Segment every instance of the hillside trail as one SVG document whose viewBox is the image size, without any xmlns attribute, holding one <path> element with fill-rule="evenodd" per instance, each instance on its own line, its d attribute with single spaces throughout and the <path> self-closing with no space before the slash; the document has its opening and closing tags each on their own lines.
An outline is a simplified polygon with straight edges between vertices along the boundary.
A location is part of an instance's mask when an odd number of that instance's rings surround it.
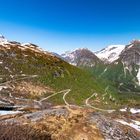
<svg viewBox="0 0 140 140">
<path fill-rule="evenodd" d="M 89 102 L 91 98 L 97 95 L 97 93 L 93 93 L 90 97 L 87 98 L 85 102 L 86 106 L 94 109 L 99 111 L 111 113 L 115 111 L 116 110 L 111 109 L 113 110 L 107 110 L 96 107 L 90 104 Z"/>
<path fill-rule="evenodd" d="M 10 83 L 15 81 L 24 80 L 32 78 L 35 78 L 39 76 L 37 75 L 30 75 L 20 78 L 14 79 L 1 83 L 0 82 L 0 86 L 2 86 Z"/>
<path fill-rule="evenodd" d="M 62 90 L 58 92 L 56 92 L 46 97 L 41 99 L 42 100 L 37 101 L 39 100 L 32 100 L 40 106 L 42 106 L 42 102 L 51 98 L 52 97 L 56 96 L 57 94 L 64 93 L 62 98 L 64 102 L 66 107 L 67 107 L 67 109 L 74 113 L 76 112 L 74 111 L 73 111 L 72 107 L 83 108 L 83 107 L 76 105 L 72 105 L 67 102 L 66 97 L 69 93 L 70 93 L 71 89 L 64 89 L 66 90 Z M 96 110 L 102 111 L 106 111 L 106 112 L 110 113 L 116 110 L 107 110 L 99 108 L 96 107 L 90 104 L 89 102 L 92 97 L 96 96 L 97 93 L 93 93 L 91 96 L 86 99 L 85 104 L 87 106 Z M 30 75 L 28 76 L 12 80 L 10 80 L 0 84 L 0 86 L 2 86 L 6 84 L 8 84 L 14 81 L 24 80 L 26 79 L 38 77 L 38 75 Z M 31 99 L 19 98 L 12 96 L 10 92 L 9 94 L 9 97 L 12 98 L 16 99 L 16 100 L 31 101 Z M 106 92 L 104 96 L 107 94 Z M 108 88 L 107 86 L 106 91 Z"/>
</svg>

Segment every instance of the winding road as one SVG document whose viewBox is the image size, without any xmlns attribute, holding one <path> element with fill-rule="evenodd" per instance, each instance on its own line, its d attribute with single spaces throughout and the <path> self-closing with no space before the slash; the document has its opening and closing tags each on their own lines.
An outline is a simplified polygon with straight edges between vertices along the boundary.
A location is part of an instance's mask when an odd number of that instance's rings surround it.
<svg viewBox="0 0 140 140">
<path fill-rule="evenodd" d="M 6 84 L 9 84 L 10 82 L 22 80 L 33 78 L 35 78 L 39 76 L 37 75 L 25 75 L 24 77 L 11 80 L 1 83 L 0 82 L 0 86 L 2 86 Z M 17 100 L 28 101 L 32 101 L 30 99 L 26 99 L 22 98 L 13 97 L 11 93 L 9 93 L 9 97 Z M 34 102 L 39 102 L 35 100 L 34 100 Z M 1 100 L 0 102 L 2 103 Z M 5 100 L 6 100 L 6 99 L 5 98 Z"/>
<path fill-rule="evenodd" d="M 72 89 L 68 89 L 64 94 L 63 96 L 63 100 L 65 104 L 65 105 L 70 106 L 70 104 L 66 101 L 66 97 L 67 95 L 71 90 Z"/>
<path fill-rule="evenodd" d="M 81 108 L 83 108 L 77 105 L 70 105 L 66 100 L 66 96 L 70 93 L 71 89 L 66 89 L 61 91 L 60 91 L 52 94 L 38 101 L 36 100 L 32 100 L 37 103 L 41 106 L 43 101 L 50 99 L 52 97 L 56 96 L 57 94 L 64 93 L 62 98 L 66 106 L 69 108 L 72 106 L 78 107 Z M 97 93 L 93 93 L 91 96 L 86 99 L 85 104 L 87 106 L 96 110 L 103 111 L 105 111 L 109 113 L 116 111 L 114 110 L 107 110 L 99 108 L 96 107 L 90 104 L 89 102 L 91 98 L 97 95 Z M 27 76 L 25 77 L 12 80 L 2 83 L 0 85 L 1 86 L 5 84 L 7 84 L 13 81 L 23 80 L 31 78 L 34 78 L 38 76 L 36 75 L 29 75 L 31 76 Z M 31 99 L 18 98 L 11 95 L 11 93 L 9 93 L 9 97 L 12 98 L 16 99 L 16 100 L 31 101 Z M 105 90 L 105 95 L 104 93 L 103 97 L 107 95 L 107 91 L 109 87 L 107 86 Z"/>
<path fill-rule="evenodd" d="M 56 94 L 64 93 L 63 98 L 64 103 L 68 106 L 70 106 L 68 102 L 65 100 L 65 96 L 72 90 L 69 89 L 65 89 L 67 90 L 63 90 L 52 94 L 38 101 L 36 100 L 32 100 L 41 106 L 43 101 L 47 100 L 52 97 L 58 95 Z M 12 96 L 11 92 L 10 94 L 9 92 L 9 97 L 17 100 L 26 101 L 33 101 L 30 99 L 20 98 Z"/>
<path fill-rule="evenodd" d="M 85 102 L 86 106 L 87 106 L 96 110 L 102 111 L 110 113 L 114 112 L 116 110 L 107 110 L 99 108 L 92 106 L 89 102 L 91 98 L 97 95 L 97 93 L 93 93 L 89 98 L 87 98 Z"/>
<path fill-rule="evenodd" d="M 47 100 L 52 97 L 58 94 L 63 93 L 64 93 L 65 97 L 71 90 L 69 89 L 65 89 L 67 90 L 64 90 L 54 93 L 53 94 L 48 96 L 49 97 L 44 98 L 39 101 L 40 105 L 43 101 Z M 69 105 L 65 99 L 63 95 L 63 99 L 66 105 Z"/>
</svg>

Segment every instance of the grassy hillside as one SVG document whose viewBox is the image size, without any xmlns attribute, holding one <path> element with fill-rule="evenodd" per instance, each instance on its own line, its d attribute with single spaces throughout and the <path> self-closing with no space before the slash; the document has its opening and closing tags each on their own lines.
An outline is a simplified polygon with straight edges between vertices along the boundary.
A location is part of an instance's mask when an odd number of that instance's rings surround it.
<svg viewBox="0 0 140 140">
<path fill-rule="evenodd" d="M 3 47 L 2 45 L 0 50 L 1 54 L 1 57 L 0 72 L 2 76 L 1 83 L 6 81 L 13 80 L 26 76 L 35 75 L 39 76 L 36 78 L 30 79 L 35 82 L 40 82 L 47 86 L 49 86 L 58 91 L 66 89 L 71 89 L 71 91 L 67 98 L 68 98 L 68 101 L 74 104 L 84 104 L 84 100 L 88 97 L 94 92 L 97 92 L 101 94 L 104 92 L 102 88 L 99 83 L 96 82 L 94 77 L 86 71 L 73 66 L 47 52 L 44 52 L 40 51 L 36 48 L 37 46 L 32 45 L 29 47 L 23 48 L 21 45 L 17 44 L 11 44 L 7 46 Z M 56 104 L 63 104 L 62 96 L 60 93 L 59 97 L 52 98 L 52 102 Z M 32 47 L 33 49 L 30 48 Z"/>
<path fill-rule="evenodd" d="M 108 94 L 112 95 L 116 100 L 118 104 L 123 105 L 138 105 L 140 100 L 140 96 L 139 95 L 140 91 L 140 87 L 136 83 L 136 72 L 133 70 L 138 67 L 137 66 L 133 66 L 132 74 L 130 74 L 128 70 L 125 70 L 125 72 L 124 72 L 124 68 L 122 63 L 120 62 L 116 63 L 118 64 L 113 63 L 109 65 L 108 64 L 100 65 L 99 65 L 93 68 L 86 68 L 86 70 L 90 72 L 94 76 L 96 77 L 96 82 L 100 83 L 104 89 L 107 89 Z"/>
<path fill-rule="evenodd" d="M 115 74 L 115 70 L 112 74 L 108 69 L 108 73 L 102 74 L 105 68 L 105 66 L 101 64 L 89 70 L 89 69 L 78 68 L 71 65 L 47 52 L 44 52 L 38 49 L 36 45 L 30 44 L 30 46 L 25 46 L 23 47 L 19 44 L 14 43 L 6 46 L 1 46 L 0 50 L 1 56 L 0 72 L 1 74 L 1 83 L 6 82 L 4 81 L 14 80 L 21 77 L 33 75 L 37 75 L 37 77 L 29 80 L 35 83 L 43 83 L 43 85 L 53 88 L 56 92 L 67 89 L 71 89 L 71 92 L 66 96 L 66 100 L 71 104 L 80 105 L 85 105 L 86 98 L 90 97 L 93 93 L 97 93 L 97 97 L 93 97 L 90 101 L 92 105 L 102 108 L 111 108 L 120 107 L 120 105 L 132 104 L 133 105 L 137 104 L 139 100 L 136 95 L 128 94 L 122 94 L 118 93 L 118 89 L 116 87 L 116 82 L 112 79 Z M 49 103 L 50 102 L 57 105 L 64 104 L 63 97 L 62 99 L 63 93 L 61 93 L 49 99 Z M 41 97 L 36 97 L 39 98 Z"/>
</svg>

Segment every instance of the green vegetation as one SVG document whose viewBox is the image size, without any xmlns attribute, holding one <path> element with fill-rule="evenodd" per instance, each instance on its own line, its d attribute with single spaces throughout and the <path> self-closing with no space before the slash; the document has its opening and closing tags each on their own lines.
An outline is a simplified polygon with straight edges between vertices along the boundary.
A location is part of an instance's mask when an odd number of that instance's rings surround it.
<svg viewBox="0 0 140 140">
<path fill-rule="evenodd" d="M 123 66 L 120 62 L 118 65 L 110 65 L 108 66 L 100 63 L 93 68 L 92 69 L 88 68 L 79 68 L 72 66 L 60 59 L 48 53 L 36 52 L 29 49 L 21 50 L 19 45 L 11 46 L 11 49 L 0 50 L 2 55 L 1 55 L 3 62 L 0 66 L 0 71 L 1 75 L 8 75 L 0 82 L 6 81 L 11 79 L 11 75 L 15 76 L 16 75 L 38 75 L 38 77 L 31 80 L 36 83 L 40 82 L 49 87 L 53 88 L 56 92 L 67 89 L 71 89 L 71 92 L 66 96 L 66 100 L 71 104 L 80 105 L 85 105 L 85 100 L 89 97 L 94 93 L 98 93 L 97 98 L 93 98 L 91 101 L 94 105 L 103 108 L 116 108 L 125 105 L 137 105 L 140 99 L 138 94 L 134 94 L 128 93 L 124 90 L 122 88 L 133 89 L 134 85 L 134 76 L 130 75 L 128 71 L 126 71 L 126 77 L 124 74 Z M 62 97 L 63 92 L 49 99 L 49 101 L 57 105 L 64 104 Z M 119 84 L 123 82 L 123 86 L 119 88 Z M 133 92 L 137 92 L 134 89 Z M 134 72 L 135 76 L 137 74 Z M 137 88 L 138 92 L 140 90 Z M 118 92 L 121 91 L 121 93 Z"/>
<path fill-rule="evenodd" d="M 84 104 L 85 99 L 89 97 L 90 96 L 95 92 L 98 92 L 99 94 L 103 94 L 103 90 L 100 85 L 100 84 L 96 82 L 95 78 L 89 73 L 84 70 L 71 66 L 68 64 L 65 65 L 69 71 L 64 74 L 66 76 L 62 77 L 53 78 L 51 74 L 46 76 L 47 77 L 40 77 L 40 80 L 47 85 L 49 85 L 58 91 L 65 89 L 71 89 L 70 95 L 69 93 L 67 97 L 67 98 L 69 102 L 71 102 L 73 104 Z M 54 99 L 56 102 L 63 103 L 62 96 L 63 95 L 57 95 L 61 97 L 62 98 L 57 98 L 57 97 Z"/>
<path fill-rule="evenodd" d="M 96 81 L 105 89 L 108 85 L 110 87 L 107 89 L 108 95 L 114 96 L 112 97 L 115 98 L 117 104 L 121 106 L 126 105 L 135 105 L 139 104 L 140 98 L 139 94 L 140 90 L 140 88 L 136 82 L 136 73 L 135 69 L 138 69 L 138 66 L 134 65 L 131 73 L 126 69 L 124 73 L 124 68 L 122 63 L 120 62 L 119 62 L 116 64 L 112 63 L 111 65 L 99 65 L 93 68 L 85 68 L 91 73 L 96 77 Z"/>
</svg>

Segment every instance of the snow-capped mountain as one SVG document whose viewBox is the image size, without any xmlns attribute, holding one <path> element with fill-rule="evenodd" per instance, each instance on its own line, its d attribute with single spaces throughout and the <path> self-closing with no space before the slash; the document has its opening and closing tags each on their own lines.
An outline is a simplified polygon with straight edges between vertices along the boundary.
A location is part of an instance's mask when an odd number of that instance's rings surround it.
<svg viewBox="0 0 140 140">
<path fill-rule="evenodd" d="M 135 73 L 137 74 L 136 78 L 137 76 L 138 83 L 140 86 L 140 40 L 135 40 L 133 41 L 128 45 L 126 47 L 122 52 L 120 55 L 120 59 L 122 62 L 124 66 L 125 70 L 129 70 L 129 72 L 132 76 L 134 72 Z"/>
<path fill-rule="evenodd" d="M 140 80 L 140 42 L 139 40 L 135 40 L 128 45 L 111 45 L 106 48 L 102 49 L 102 50 L 95 53 L 95 54 L 91 51 L 87 49 L 78 49 L 72 52 L 69 51 L 61 55 L 62 58 L 66 61 L 73 65 L 78 66 L 94 67 L 93 71 L 95 71 L 95 75 L 98 75 L 99 73 L 99 77 L 101 77 L 110 81 L 114 82 L 114 84 L 118 86 L 116 87 L 120 89 L 118 90 L 128 90 L 133 91 L 133 92 L 138 90 L 139 92 Z"/>
<path fill-rule="evenodd" d="M 109 64 L 102 66 L 104 67 L 100 73 L 99 72 L 99 77 L 106 79 L 113 82 L 122 94 L 122 92 L 131 93 L 139 93 L 140 91 L 140 40 L 134 40 L 129 44 L 124 47 L 120 47 L 123 49 L 114 48 L 114 49 L 111 48 L 111 50 L 118 50 L 119 51 L 114 54 L 116 54 L 115 57 L 112 58 Z M 106 48 L 104 51 L 104 53 L 106 49 L 107 50 Z M 100 69 L 96 70 L 99 71 Z M 108 52 L 107 54 L 109 54 Z"/>
<path fill-rule="evenodd" d="M 71 51 L 73 52 L 68 51 L 60 56 L 63 58 L 64 58 L 64 60 L 73 65 L 78 66 L 83 66 L 94 67 L 96 64 L 101 62 L 101 60 L 91 51 L 86 48 L 80 48 L 82 49 L 78 49 L 74 51 Z"/>
<path fill-rule="evenodd" d="M 132 41 L 128 46 L 127 44 L 125 48 L 120 55 L 120 58 L 125 64 L 126 65 L 128 66 L 133 64 L 140 65 L 140 40 L 136 40 Z"/>
<path fill-rule="evenodd" d="M 111 63 L 118 59 L 119 59 L 119 57 L 121 53 L 125 48 L 125 45 L 112 45 L 108 46 L 108 47 L 101 50 L 102 51 L 95 52 L 95 53 L 89 50 L 84 48 L 78 49 L 74 51 L 68 51 L 63 54 L 61 54 L 61 57 L 69 63 L 73 65 L 77 66 L 78 61 L 77 63 L 77 61 L 81 54 L 82 55 L 84 54 L 84 57 L 82 56 L 82 61 L 86 61 L 86 59 L 87 57 L 91 59 L 91 58 L 95 60 L 95 57 L 99 62 L 99 58 L 101 62 L 102 61 L 106 63 Z M 84 53 L 85 51 L 87 53 Z M 90 56 L 89 54 L 90 52 Z"/>
<path fill-rule="evenodd" d="M 102 49 L 102 50 L 95 53 L 97 56 L 97 57 L 106 62 L 110 63 L 118 59 L 119 57 L 119 56 L 124 49 L 125 47 L 125 45 L 111 45 L 106 48 Z"/>
</svg>

